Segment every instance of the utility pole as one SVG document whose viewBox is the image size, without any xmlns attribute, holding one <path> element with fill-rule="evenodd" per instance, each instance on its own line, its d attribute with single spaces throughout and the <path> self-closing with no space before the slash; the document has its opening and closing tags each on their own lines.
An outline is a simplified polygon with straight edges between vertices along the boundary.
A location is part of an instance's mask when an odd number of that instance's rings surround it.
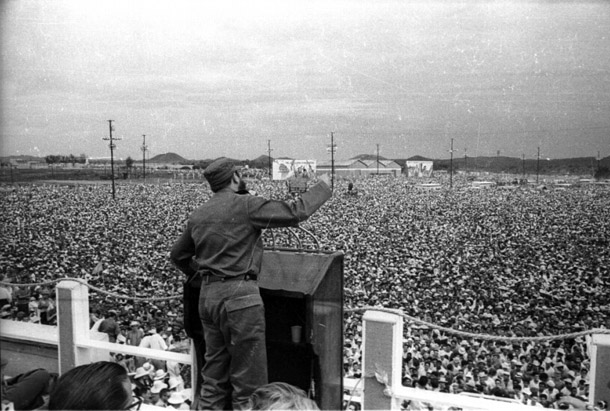
<svg viewBox="0 0 610 411">
<path fill-rule="evenodd" d="M 268 140 L 268 161 L 269 175 L 269 179 L 272 180 L 272 169 L 271 154 L 272 148 L 271 150 L 270 141 L 272 140 Z"/>
<path fill-rule="evenodd" d="M 337 147 L 334 142 L 334 134 L 332 131 L 330 134 L 331 138 L 331 142 L 330 145 L 327 145 L 327 152 L 331 154 L 331 190 L 334 190 L 334 176 L 335 172 L 334 161 L 334 155 Z"/>
<path fill-rule="evenodd" d="M 451 142 L 450 159 L 450 188 L 452 188 L 453 167 L 453 146 L 454 140 L 455 139 L 451 138 Z"/>
<path fill-rule="evenodd" d="M 538 147 L 537 154 L 537 166 L 536 173 L 537 171 L 536 180 L 537 185 L 539 182 L 539 172 L 540 154 L 540 147 Z"/>
<path fill-rule="evenodd" d="M 379 144 L 376 144 L 377 148 L 377 176 L 379 176 Z"/>
<path fill-rule="evenodd" d="M 597 171 L 599 174 L 600 168 L 600 152 L 598 149 L 597 158 Z"/>
<path fill-rule="evenodd" d="M 523 152 L 522 157 L 522 169 L 523 177 L 525 177 L 525 155 Z"/>
<path fill-rule="evenodd" d="M 464 156 L 465 164 L 464 169 L 465 167 L 465 171 L 467 174 L 467 148 L 464 148 Z"/>
<path fill-rule="evenodd" d="M 336 145 L 334 143 L 334 134 L 335 133 L 331 132 L 331 144 L 330 148 L 331 154 L 331 190 L 334 191 L 334 176 L 335 172 L 334 161 L 334 154 L 336 149 Z"/>
<path fill-rule="evenodd" d="M 146 153 L 147 149 L 146 142 L 146 138 L 145 140 L 146 135 L 143 135 L 143 143 L 141 149 L 143 153 L 143 175 L 144 181 L 146 178 L 146 167 L 145 169 L 146 163 Z"/>
<path fill-rule="evenodd" d="M 110 141 L 109 145 L 111 154 L 111 169 L 112 191 L 112 195 L 114 200 L 115 198 L 115 184 L 114 171 L 113 152 L 114 148 L 116 148 L 115 144 L 112 142 L 115 140 L 122 140 L 119 138 L 113 138 L 112 133 L 114 129 L 112 125 L 113 120 L 108 120 L 109 126 L 109 137 L 105 137 L 101 138 L 104 140 L 108 140 Z"/>
</svg>

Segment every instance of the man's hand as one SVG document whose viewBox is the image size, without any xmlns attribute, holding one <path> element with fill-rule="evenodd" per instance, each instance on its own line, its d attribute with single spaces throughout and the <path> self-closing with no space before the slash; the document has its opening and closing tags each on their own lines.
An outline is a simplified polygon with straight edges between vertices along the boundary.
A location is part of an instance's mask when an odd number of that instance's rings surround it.
<svg viewBox="0 0 610 411">
<path fill-rule="evenodd" d="M 331 181 L 330 177 L 328 173 L 326 173 L 318 177 L 319 180 L 325 182 L 330 188 L 331 182 Z"/>
</svg>

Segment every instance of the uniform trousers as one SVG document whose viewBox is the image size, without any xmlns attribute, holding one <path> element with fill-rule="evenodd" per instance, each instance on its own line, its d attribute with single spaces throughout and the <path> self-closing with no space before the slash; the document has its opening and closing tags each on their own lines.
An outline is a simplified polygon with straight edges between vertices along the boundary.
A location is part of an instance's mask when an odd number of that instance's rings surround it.
<svg viewBox="0 0 610 411">
<path fill-rule="evenodd" d="M 202 371 L 203 382 L 201 386 L 198 409 L 224 410 L 228 401 L 231 401 L 234 410 L 247 409 L 249 396 L 258 388 L 268 383 L 264 308 L 257 281 L 243 279 L 212 282 L 208 284 L 203 279 L 199 299 L 199 313 L 202 323 L 206 347 L 205 362 Z"/>
</svg>

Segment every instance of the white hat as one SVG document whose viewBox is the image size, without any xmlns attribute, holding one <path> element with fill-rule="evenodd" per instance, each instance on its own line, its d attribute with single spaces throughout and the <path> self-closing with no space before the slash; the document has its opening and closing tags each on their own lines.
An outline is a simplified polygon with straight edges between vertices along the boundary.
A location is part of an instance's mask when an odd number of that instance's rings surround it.
<svg viewBox="0 0 610 411">
<path fill-rule="evenodd" d="M 160 392 L 162 389 L 167 388 L 168 388 L 168 385 L 162 381 L 160 380 L 156 380 L 158 381 L 155 381 L 150 391 L 155 394 Z"/>
<path fill-rule="evenodd" d="M 174 389 L 180 385 L 180 381 L 176 378 L 174 377 L 170 377 L 168 381 L 169 387 L 169 389 Z"/>
<path fill-rule="evenodd" d="M 136 372 L 134 378 L 135 379 L 141 378 L 141 377 L 149 375 L 149 373 L 142 367 L 138 367 L 136 370 Z"/>
<path fill-rule="evenodd" d="M 162 380 L 167 376 L 167 372 L 166 372 L 162 369 L 157 369 L 154 374 L 153 379 L 156 380 Z"/>
<path fill-rule="evenodd" d="M 169 405 L 170 404 L 180 404 L 184 403 L 185 400 L 183 396 L 180 392 L 173 392 L 168 400 Z"/>
<path fill-rule="evenodd" d="M 192 390 L 191 388 L 187 388 L 181 391 L 181 395 L 184 397 L 185 401 L 188 400 L 190 400 L 192 395 Z"/>
</svg>

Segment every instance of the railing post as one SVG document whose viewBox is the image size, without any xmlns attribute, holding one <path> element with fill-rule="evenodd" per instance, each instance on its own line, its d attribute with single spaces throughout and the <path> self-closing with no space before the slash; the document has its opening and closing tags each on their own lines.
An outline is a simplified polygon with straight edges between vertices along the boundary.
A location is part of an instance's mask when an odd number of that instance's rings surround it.
<svg viewBox="0 0 610 411">
<path fill-rule="evenodd" d="M 81 364 L 82 354 L 76 344 L 76 342 L 89 337 L 89 308 L 88 287 L 76 281 L 67 280 L 63 280 L 56 286 L 58 329 L 58 335 L 59 373 L 61 374 Z"/>
<path fill-rule="evenodd" d="M 591 367 L 589 371 L 590 382 L 589 405 L 595 405 L 598 401 L 603 400 L 610 404 L 610 334 L 593 334 L 590 347 Z"/>
<path fill-rule="evenodd" d="M 197 383 L 198 381 L 198 371 L 199 373 L 198 367 L 197 352 L 195 348 L 194 340 L 190 339 L 191 370 L 191 385 L 192 389 L 190 401 L 194 401 L 195 396 L 198 395 L 200 388 Z"/>
<path fill-rule="evenodd" d="M 402 385 L 402 370 L 403 318 L 396 314 L 377 311 L 366 311 L 363 317 L 363 375 L 364 379 L 363 398 L 363 410 L 370 410 L 383 409 L 381 410 L 400 409 L 399 404 L 392 397 L 392 388 Z"/>
</svg>

